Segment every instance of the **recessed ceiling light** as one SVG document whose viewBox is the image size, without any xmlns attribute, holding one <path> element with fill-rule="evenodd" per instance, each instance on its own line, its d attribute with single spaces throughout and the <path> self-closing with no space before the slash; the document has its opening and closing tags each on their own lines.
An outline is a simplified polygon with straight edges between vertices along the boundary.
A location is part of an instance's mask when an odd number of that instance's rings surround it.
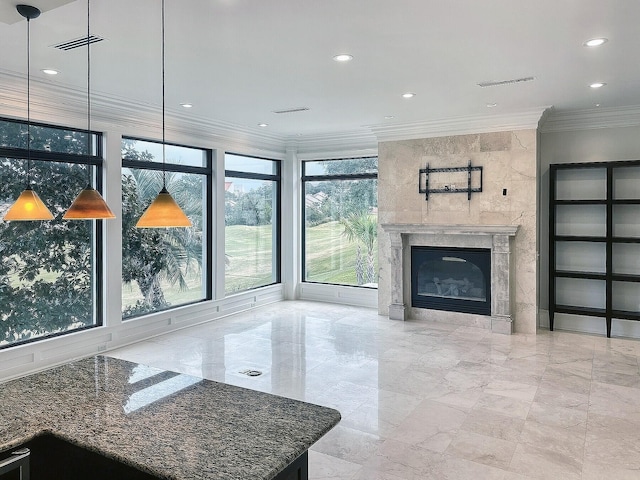
<svg viewBox="0 0 640 480">
<path fill-rule="evenodd" d="M 487 103 L 486 106 L 488 108 L 492 108 L 497 107 L 498 104 L 496 103 Z"/>
<path fill-rule="evenodd" d="M 405 98 L 411 98 L 415 96 L 417 94 L 410 92 L 409 92 L 402 94 L 402 97 Z"/>
<path fill-rule="evenodd" d="M 384 116 L 384 119 L 392 119 L 395 117 L 392 115 L 388 115 Z"/>
<path fill-rule="evenodd" d="M 192 108 L 193 106 L 193 104 L 189 103 L 181 103 L 180 105 L 184 108 Z"/>
<path fill-rule="evenodd" d="M 589 85 L 591 88 L 596 89 L 600 88 L 606 85 L 606 83 L 602 82 L 596 82 Z"/>
<path fill-rule="evenodd" d="M 333 57 L 334 60 L 338 62 L 347 62 L 352 60 L 353 58 L 353 56 L 349 54 L 338 54 Z"/>
<path fill-rule="evenodd" d="M 59 72 L 57 70 L 51 69 L 43 69 L 42 72 L 48 75 L 57 75 Z"/>
<path fill-rule="evenodd" d="M 595 106 L 596 107 L 600 107 L 601 104 L 600 103 L 596 103 Z"/>
<path fill-rule="evenodd" d="M 259 123 L 258 126 L 261 127 L 266 127 L 269 125 L 265 123 Z"/>
<path fill-rule="evenodd" d="M 602 38 L 594 38 L 589 40 L 585 42 L 584 43 L 583 45 L 587 47 L 595 47 L 600 46 L 607 42 L 609 40 L 606 38 L 600 37 Z"/>
</svg>

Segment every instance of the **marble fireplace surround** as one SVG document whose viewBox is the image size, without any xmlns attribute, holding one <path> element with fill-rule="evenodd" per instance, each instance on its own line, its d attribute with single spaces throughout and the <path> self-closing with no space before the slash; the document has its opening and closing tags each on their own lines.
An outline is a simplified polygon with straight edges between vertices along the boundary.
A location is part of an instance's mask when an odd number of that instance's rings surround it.
<svg viewBox="0 0 640 480">
<path fill-rule="evenodd" d="M 509 334 L 513 332 L 512 308 L 514 291 L 514 263 L 512 259 L 512 240 L 516 234 L 518 226 L 510 225 L 439 225 L 417 224 L 381 224 L 382 229 L 389 234 L 391 250 L 390 255 L 390 271 L 391 303 L 389 307 L 389 315 L 390 319 L 405 320 L 409 318 L 428 319 L 486 328 L 498 333 Z M 491 250 L 491 316 L 432 310 L 411 307 L 411 257 L 410 259 L 412 245 L 425 246 L 463 248 L 486 248 Z"/>
</svg>

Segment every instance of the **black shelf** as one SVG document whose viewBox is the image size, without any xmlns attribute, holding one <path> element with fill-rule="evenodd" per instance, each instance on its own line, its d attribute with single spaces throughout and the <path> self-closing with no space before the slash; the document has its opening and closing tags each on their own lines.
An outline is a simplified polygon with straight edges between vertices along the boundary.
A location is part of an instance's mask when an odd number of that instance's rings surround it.
<svg viewBox="0 0 640 480">
<path fill-rule="evenodd" d="M 611 240 L 614 243 L 640 243 L 640 238 L 636 237 L 612 237 Z"/>
<path fill-rule="evenodd" d="M 554 310 L 558 313 L 562 313 L 578 315 L 585 315 L 601 317 L 607 317 L 607 310 L 599 308 L 577 306 L 565 305 L 556 305 Z"/>
<path fill-rule="evenodd" d="M 608 237 L 596 236 L 573 236 L 559 235 L 555 235 L 552 237 L 554 241 L 577 242 L 606 242 Z"/>
<path fill-rule="evenodd" d="M 556 200 L 555 204 L 558 205 L 604 205 L 608 204 L 606 199 L 599 200 L 601 199 L 594 199 L 592 200 Z"/>
<path fill-rule="evenodd" d="M 612 281 L 629 282 L 636 282 L 634 283 L 640 282 L 640 275 L 626 274 L 615 274 L 615 273 L 611 275 Z"/>
<path fill-rule="evenodd" d="M 605 280 L 607 279 L 606 273 L 598 272 L 588 272 L 576 271 L 556 270 L 556 277 L 567 278 L 580 278 L 584 279 Z"/>
<path fill-rule="evenodd" d="M 612 310 L 611 313 L 611 318 L 630 320 L 640 320 L 640 312 L 636 312 L 620 310 Z"/>
<path fill-rule="evenodd" d="M 640 205 L 640 199 L 614 199 L 614 188 L 626 188 L 629 193 L 629 182 L 633 182 L 633 177 L 628 176 L 624 169 L 640 167 L 640 160 L 627 161 L 563 164 L 550 165 L 549 246 L 549 306 L 550 330 L 554 330 L 554 314 L 559 313 L 605 318 L 606 324 L 606 335 L 610 338 L 612 318 L 640 321 L 640 312 L 617 310 L 613 308 L 613 298 L 614 282 L 629 282 L 640 283 L 640 271 L 636 274 L 617 274 L 613 272 L 613 253 L 615 244 L 640 244 L 640 237 L 617 237 L 613 234 L 615 225 L 614 207 L 618 205 Z M 556 269 L 556 242 L 580 242 L 604 244 L 605 272 L 591 272 Z M 602 206 L 605 207 L 604 225 L 600 227 L 606 232 L 604 236 L 572 235 L 556 235 L 556 207 L 571 205 L 595 206 L 593 219 L 602 218 Z M 605 290 L 605 308 L 594 308 L 585 306 L 559 304 L 556 300 L 556 282 L 558 278 L 582 279 L 603 281 Z M 559 188 L 572 181 L 572 170 L 577 171 L 573 179 L 579 182 L 586 179 L 586 183 L 568 184 L 572 197 L 576 197 L 576 189 L 586 185 L 590 192 L 585 192 L 584 198 L 560 199 L 556 198 Z M 595 199 L 587 197 L 599 196 L 606 191 L 606 199 Z M 586 169 L 599 169 L 600 171 L 587 173 Z M 558 171 L 563 171 L 563 176 L 559 182 Z M 599 252 L 597 261 L 601 262 L 601 257 Z M 579 214 L 584 215 L 585 210 L 581 210 Z M 579 226 L 579 219 L 575 225 Z"/>
</svg>

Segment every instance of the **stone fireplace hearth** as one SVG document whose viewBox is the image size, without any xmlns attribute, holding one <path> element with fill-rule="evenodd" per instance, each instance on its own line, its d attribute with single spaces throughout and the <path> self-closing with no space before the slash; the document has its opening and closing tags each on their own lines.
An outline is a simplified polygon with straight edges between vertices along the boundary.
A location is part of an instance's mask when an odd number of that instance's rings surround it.
<svg viewBox="0 0 640 480">
<path fill-rule="evenodd" d="M 424 318 L 486 328 L 499 333 L 509 334 L 513 333 L 513 310 L 514 280 L 512 254 L 512 241 L 519 227 L 512 225 L 435 225 L 413 224 L 382 224 L 382 228 L 389 236 L 390 241 L 391 301 L 389 308 L 389 318 L 403 320 L 410 318 Z M 411 306 L 411 246 L 491 249 L 491 308 L 490 315 L 483 315 L 427 309 Z"/>
</svg>

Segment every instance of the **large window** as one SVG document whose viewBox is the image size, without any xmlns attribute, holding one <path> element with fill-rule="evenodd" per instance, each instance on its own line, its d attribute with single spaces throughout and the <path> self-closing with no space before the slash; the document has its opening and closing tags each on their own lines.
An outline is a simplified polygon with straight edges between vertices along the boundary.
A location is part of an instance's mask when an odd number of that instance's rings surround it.
<svg viewBox="0 0 640 480">
<path fill-rule="evenodd" d="M 280 188 L 280 164 L 276 161 L 258 158 L 227 154 L 225 161 L 225 295 L 279 282 L 279 220 Z"/>
<path fill-rule="evenodd" d="M 377 288 L 378 269 L 377 250 L 377 157 L 349 159 L 314 161 L 303 162 L 303 207 L 304 215 L 303 264 L 303 280 L 309 282 L 348 285 Z"/>
<path fill-rule="evenodd" d="M 166 144 L 166 161 L 163 168 L 162 144 L 123 137 L 122 146 L 122 217 L 123 245 L 122 258 L 123 288 L 122 295 L 123 315 L 125 319 L 211 298 L 210 245 L 210 209 L 206 207 L 211 204 L 211 152 L 207 150 Z M 188 228 L 136 229 L 135 224 L 162 187 L 164 169 L 167 188 L 194 225 Z"/>
<path fill-rule="evenodd" d="M 0 219 L 27 185 L 27 179 L 56 218 L 50 221 L 28 221 L 0 222 L 0 348 L 94 326 L 101 324 L 101 252 L 102 222 L 88 221 L 63 221 L 62 217 L 77 195 L 92 177 L 93 185 L 100 189 L 102 159 L 101 135 L 90 133 L 91 153 L 87 154 L 88 133 L 44 125 L 31 124 L 31 167 L 27 173 L 27 125 L 23 122 L 0 119 Z"/>
</svg>

